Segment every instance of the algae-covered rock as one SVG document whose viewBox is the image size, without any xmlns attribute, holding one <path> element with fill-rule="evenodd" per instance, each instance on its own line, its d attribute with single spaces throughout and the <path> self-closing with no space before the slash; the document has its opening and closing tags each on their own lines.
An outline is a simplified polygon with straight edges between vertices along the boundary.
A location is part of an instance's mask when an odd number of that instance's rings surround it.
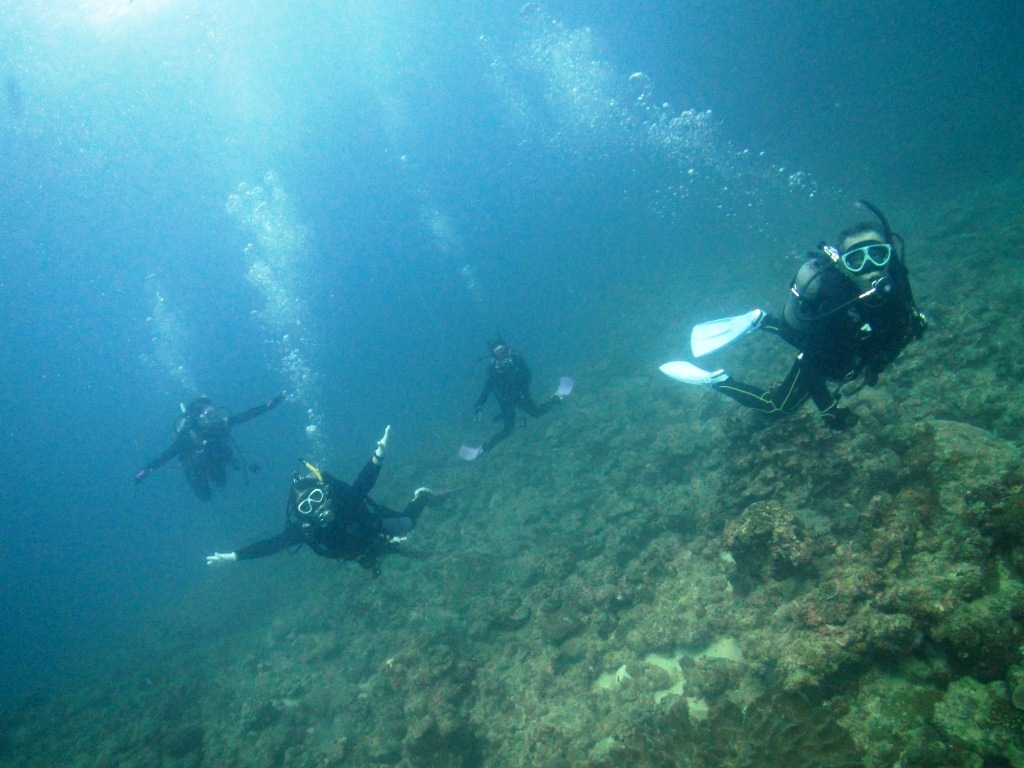
<svg viewBox="0 0 1024 768">
<path fill-rule="evenodd" d="M 1021 623 L 1024 613 L 1024 584 L 1002 577 L 993 590 L 977 599 L 959 604 L 943 618 L 932 631 L 933 638 L 949 644 L 954 650 L 957 665 L 972 668 L 975 676 L 984 679 L 1003 678 L 1013 663 L 1019 659 L 1021 643 L 1024 639 L 1024 628 Z"/>
<path fill-rule="evenodd" d="M 1010 443 L 995 436 L 983 429 L 962 422 L 934 419 L 919 427 L 925 433 L 930 432 L 931 450 L 929 471 L 936 474 L 952 474 L 968 488 L 982 487 L 997 479 L 1011 466 L 1019 460 L 1019 451 Z"/>
<path fill-rule="evenodd" d="M 985 684 L 969 677 L 963 677 L 950 684 L 943 699 L 935 706 L 934 723 L 944 735 L 974 752 L 983 759 L 1000 759 L 1008 761 L 1010 765 L 1024 765 L 1024 715 L 1013 706 L 1006 684 L 1000 680 Z"/>
<path fill-rule="evenodd" d="M 957 421 L 933 419 L 915 425 L 899 433 L 897 444 L 912 472 L 911 477 L 922 480 L 936 492 L 937 500 L 945 510 L 967 515 L 972 523 L 976 517 L 983 522 L 988 516 L 987 511 L 995 508 L 992 502 L 1015 490 L 1019 497 L 1022 482 L 1019 473 L 1022 458 L 1020 450 L 1012 443 L 975 426 Z"/>
<path fill-rule="evenodd" d="M 901 764 L 901 760 L 935 737 L 930 722 L 934 706 L 942 697 L 942 690 L 932 681 L 915 679 L 905 672 L 901 674 L 874 672 L 865 676 L 856 693 L 847 703 L 847 712 L 839 722 L 851 735 L 855 743 L 864 752 L 866 768 L 886 768 Z"/>
<path fill-rule="evenodd" d="M 755 584 L 766 579 L 790 576 L 800 568 L 809 564 L 816 553 L 813 541 L 794 511 L 774 501 L 755 503 L 747 507 L 738 519 L 728 524 L 723 535 L 723 545 L 728 550 L 736 564 L 735 586 L 746 592 Z"/>
</svg>

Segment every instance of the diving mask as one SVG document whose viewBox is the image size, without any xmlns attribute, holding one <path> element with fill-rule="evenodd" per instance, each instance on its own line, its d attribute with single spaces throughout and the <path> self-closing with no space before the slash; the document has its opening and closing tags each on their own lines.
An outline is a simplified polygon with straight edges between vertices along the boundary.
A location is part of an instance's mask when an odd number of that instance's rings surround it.
<svg viewBox="0 0 1024 768">
<path fill-rule="evenodd" d="M 830 246 L 823 246 L 824 251 L 834 263 L 841 264 L 850 274 L 859 274 L 864 271 L 874 271 L 870 268 L 881 269 L 887 266 L 892 256 L 892 245 L 887 243 L 869 242 L 853 248 L 841 254 L 834 248 Z"/>
<path fill-rule="evenodd" d="M 493 359 L 495 367 L 502 370 L 512 364 L 511 350 L 506 345 L 497 345 L 492 352 Z"/>
<path fill-rule="evenodd" d="M 304 527 L 315 523 L 321 526 L 327 525 L 330 521 L 332 516 L 332 509 L 322 488 L 314 487 L 303 497 L 297 502 L 296 507 Z"/>
</svg>

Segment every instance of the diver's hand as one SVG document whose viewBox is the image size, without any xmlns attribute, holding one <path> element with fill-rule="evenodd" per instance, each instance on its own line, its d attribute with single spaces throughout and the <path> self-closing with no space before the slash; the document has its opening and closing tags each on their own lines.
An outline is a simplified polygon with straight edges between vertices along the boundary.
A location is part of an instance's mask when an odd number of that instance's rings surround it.
<svg viewBox="0 0 1024 768">
<path fill-rule="evenodd" d="M 859 419 L 850 409 L 836 407 L 822 413 L 823 420 L 827 428 L 834 431 L 844 431 L 854 426 Z"/>
<path fill-rule="evenodd" d="M 383 436 L 377 443 L 377 447 L 374 453 L 374 457 L 378 462 L 383 459 L 386 452 L 390 431 L 390 425 L 387 425 Z"/>
<path fill-rule="evenodd" d="M 152 472 L 148 468 L 144 468 L 139 470 L 134 477 L 133 481 L 136 485 L 140 483 Z"/>
<path fill-rule="evenodd" d="M 266 406 L 268 410 L 277 407 L 284 399 L 284 393 L 280 393 L 267 401 Z"/>
<path fill-rule="evenodd" d="M 915 339 L 921 339 L 928 326 L 928 322 L 926 316 L 920 311 L 915 309 L 913 312 L 912 321 L 912 334 Z"/>
<path fill-rule="evenodd" d="M 228 553 L 216 553 L 206 558 L 208 566 L 218 566 L 227 563 L 232 562 L 232 563 L 237 561 L 237 555 L 233 552 Z"/>
</svg>

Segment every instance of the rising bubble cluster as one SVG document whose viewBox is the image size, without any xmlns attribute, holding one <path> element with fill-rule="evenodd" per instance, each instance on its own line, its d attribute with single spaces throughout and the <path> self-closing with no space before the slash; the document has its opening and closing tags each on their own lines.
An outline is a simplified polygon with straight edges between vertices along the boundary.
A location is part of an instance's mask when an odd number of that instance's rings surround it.
<svg viewBox="0 0 1024 768">
<path fill-rule="evenodd" d="M 489 60 L 489 81 L 504 105 L 503 113 L 508 129 L 525 131 L 528 136 L 581 161 L 607 162 L 632 158 L 639 166 L 655 206 L 661 215 L 675 219 L 688 200 L 699 199 L 731 215 L 740 210 L 763 207 L 771 199 L 782 196 L 812 198 L 821 193 L 816 182 L 803 172 L 795 172 L 775 163 L 763 152 L 737 147 L 727 140 L 711 110 L 679 109 L 657 97 L 656 84 L 646 72 L 618 73 L 600 54 L 606 45 L 590 27 L 572 28 L 555 17 L 539 3 L 527 3 L 520 11 L 521 37 L 507 54 L 488 37 L 479 38 Z M 530 97 L 539 90 L 543 98 Z"/>
<path fill-rule="evenodd" d="M 262 296 L 263 305 L 252 314 L 266 329 L 270 341 L 276 349 L 281 371 L 290 383 L 290 398 L 304 404 L 307 409 L 306 435 L 317 455 L 321 457 L 327 453 L 319 404 L 321 391 L 318 373 L 309 360 L 318 359 L 319 345 L 307 327 L 298 278 L 308 254 L 308 229 L 301 223 L 294 207 L 275 173 L 265 174 L 261 184 L 241 184 L 226 202 L 226 210 L 252 239 L 243 250 L 247 278 Z"/>
<path fill-rule="evenodd" d="M 198 392 L 193 376 L 186 362 L 186 352 L 190 344 L 190 337 L 186 328 L 166 298 L 157 275 L 151 274 L 145 279 L 145 287 L 150 308 L 150 315 L 146 319 L 152 343 L 152 353 L 141 355 L 142 361 L 155 371 L 158 377 L 174 390 L 174 394 L 189 399 Z"/>
</svg>

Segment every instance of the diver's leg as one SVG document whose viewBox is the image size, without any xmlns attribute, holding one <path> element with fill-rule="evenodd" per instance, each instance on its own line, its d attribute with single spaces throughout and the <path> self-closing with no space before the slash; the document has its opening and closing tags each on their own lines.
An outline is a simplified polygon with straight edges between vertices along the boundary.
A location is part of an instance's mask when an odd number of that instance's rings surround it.
<svg viewBox="0 0 1024 768">
<path fill-rule="evenodd" d="M 811 399 L 821 413 L 830 412 L 838 406 L 839 396 L 833 394 L 828 385 L 828 379 L 814 363 L 813 359 L 804 358 L 802 363 L 803 371 L 803 386 Z"/>
<path fill-rule="evenodd" d="M 771 400 L 780 413 L 789 414 L 797 410 L 808 398 L 810 394 L 808 387 L 812 377 L 808 373 L 808 369 L 802 353 L 795 360 L 785 380 L 771 391 Z"/>
<path fill-rule="evenodd" d="M 189 464 L 184 467 L 187 480 L 195 495 L 202 500 L 207 501 L 212 498 L 212 491 L 207 476 L 198 466 Z"/>
<path fill-rule="evenodd" d="M 379 518 L 383 529 L 390 537 L 402 537 L 407 535 L 415 526 L 420 516 L 433 499 L 434 493 L 428 488 L 422 487 L 415 490 L 412 500 L 407 503 L 401 514 L 389 509 L 380 509 Z"/>
<path fill-rule="evenodd" d="M 486 453 L 502 441 L 512 434 L 515 428 L 515 419 L 516 413 L 514 405 L 506 408 L 503 404 L 500 417 L 503 423 L 503 429 L 493 436 L 484 444 L 483 449 Z"/>
<path fill-rule="evenodd" d="M 518 401 L 518 407 L 533 418 L 537 418 L 542 415 L 543 411 L 538 407 L 529 393 L 525 393 Z"/>
<path fill-rule="evenodd" d="M 778 336 L 793 347 L 799 349 L 805 340 L 805 335 L 793 327 L 781 317 L 777 317 L 767 312 L 757 329 Z"/>
<path fill-rule="evenodd" d="M 222 463 L 214 463 L 209 466 L 208 469 L 210 481 L 219 488 L 224 488 L 227 483 L 226 465 Z"/>
<path fill-rule="evenodd" d="M 419 487 L 414 493 L 412 500 L 409 501 L 403 511 L 403 515 L 410 518 L 415 522 L 421 514 L 431 502 L 434 496 L 433 491 L 426 487 Z"/>
<path fill-rule="evenodd" d="M 731 377 L 722 382 L 712 384 L 712 388 L 733 399 L 745 406 L 763 413 L 774 415 L 783 415 L 791 413 L 806 401 L 809 395 L 806 385 L 806 377 L 804 373 L 803 356 L 799 355 L 794 362 L 786 378 L 780 385 L 769 390 L 740 382 Z"/>
<path fill-rule="evenodd" d="M 519 407 L 523 409 L 526 413 L 535 418 L 542 416 L 555 406 L 561 403 L 562 399 L 553 395 L 538 406 L 534 401 L 531 395 L 527 394 L 519 403 Z"/>
<path fill-rule="evenodd" d="M 408 535 L 415 526 L 416 521 L 408 516 L 394 514 L 394 516 L 380 517 L 381 528 L 388 537 L 395 538 L 403 538 Z"/>
</svg>

